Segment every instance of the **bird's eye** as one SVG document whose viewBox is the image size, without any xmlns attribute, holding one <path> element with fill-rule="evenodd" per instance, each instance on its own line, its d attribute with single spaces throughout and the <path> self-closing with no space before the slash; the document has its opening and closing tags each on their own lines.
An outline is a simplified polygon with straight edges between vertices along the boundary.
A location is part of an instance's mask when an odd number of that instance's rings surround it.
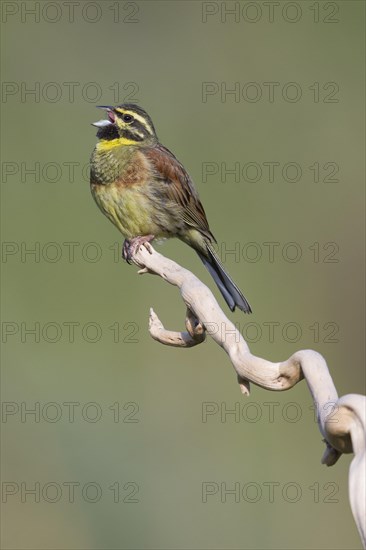
<svg viewBox="0 0 366 550">
<path fill-rule="evenodd" d="M 132 116 L 128 114 L 126 114 L 122 116 L 123 121 L 127 123 L 130 123 L 134 121 L 132 120 L 134 120 Z"/>
</svg>

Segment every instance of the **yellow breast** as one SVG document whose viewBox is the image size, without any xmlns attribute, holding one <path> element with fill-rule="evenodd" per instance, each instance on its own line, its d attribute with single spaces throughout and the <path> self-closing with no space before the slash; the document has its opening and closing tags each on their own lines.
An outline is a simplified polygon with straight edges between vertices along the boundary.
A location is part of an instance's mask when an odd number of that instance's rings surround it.
<svg viewBox="0 0 366 550">
<path fill-rule="evenodd" d="M 98 185 L 92 184 L 92 193 L 98 206 L 126 238 L 131 238 L 142 235 L 153 234 L 157 236 L 161 236 L 161 228 L 154 222 L 155 212 L 154 204 L 145 192 L 144 187 L 138 184 L 131 186 L 125 186 L 118 184 Z"/>
<path fill-rule="evenodd" d="M 166 202 L 159 192 L 159 187 L 163 184 L 156 180 L 156 175 L 147 158 L 139 148 L 122 146 L 103 150 L 96 148 L 92 156 L 91 187 L 92 194 L 97 204 L 101 210 L 112 222 L 126 238 L 130 239 L 137 236 L 152 234 L 158 237 L 168 237 L 167 228 L 171 227 L 170 216 L 176 213 L 166 208 Z"/>
</svg>

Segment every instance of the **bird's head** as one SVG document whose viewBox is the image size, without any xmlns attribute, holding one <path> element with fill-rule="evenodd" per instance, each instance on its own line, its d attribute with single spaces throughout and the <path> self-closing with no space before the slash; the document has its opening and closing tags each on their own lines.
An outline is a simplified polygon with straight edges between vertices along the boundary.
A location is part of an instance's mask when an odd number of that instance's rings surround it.
<svg viewBox="0 0 366 550">
<path fill-rule="evenodd" d="M 140 107 L 134 104 L 122 104 L 116 107 L 106 106 L 100 106 L 98 107 L 106 110 L 108 117 L 92 124 L 98 128 L 97 137 L 103 141 L 114 142 L 121 145 L 143 145 L 152 143 L 157 141 L 156 132 L 152 121 L 149 115 Z"/>
</svg>

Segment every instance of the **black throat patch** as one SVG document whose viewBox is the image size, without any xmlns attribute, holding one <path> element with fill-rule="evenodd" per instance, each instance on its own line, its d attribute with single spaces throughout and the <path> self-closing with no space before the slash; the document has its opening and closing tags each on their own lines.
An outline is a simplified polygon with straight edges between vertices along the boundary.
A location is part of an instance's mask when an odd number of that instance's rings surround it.
<svg viewBox="0 0 366 550">
<path fill-rule="evenodd" d="M 115 125 L 114 124 L 110 124 L 110 125 L 103 127 L 99 128 L 97 134 L 96 134 L 98 139 L 109 140 L 113 140 L 119 138 L 119 134 L 117 129 Z"/>
</svg>

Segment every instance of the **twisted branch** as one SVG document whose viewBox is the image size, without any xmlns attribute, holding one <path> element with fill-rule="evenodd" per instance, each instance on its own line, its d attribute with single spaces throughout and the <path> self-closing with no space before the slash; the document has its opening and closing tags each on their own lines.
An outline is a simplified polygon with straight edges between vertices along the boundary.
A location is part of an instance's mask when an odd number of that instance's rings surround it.
<svg viewBox="0 0 366 550">
<path fill-rule="evenodd" d="M 162 344 L 179 347 L 191 347 L 204 342 L 207 333 L 227 353 L 236 372 L 241 392 L 249 396 L 250 382 L 265 389 L 276 391 L 288 390 L 305 378 L 317 411 L 317 421 L 326 446 L 322 459 L 322 463 L 332 467 L 343 453 L 354 453 L 354 458 L 350 466 L 349 481 L 349 495 L 352 512 L 365 549 L 366 547 L 366 437 L 366 396 L 351 394 L 339 398 L 325 360 L 320 354 L 312 350 L 298 351 L 285 361 L 274 362 L 252 355 L 244 338 L 222 311 L 210 290 L 196 277 L 189 271 L 158 253 L 149 244 L 138 248 L 132 260 L 140 269 L 139 274 L 149 273 L 158 275 L 169 283 L 178 287 L 187 308 L 186 319 L 186 331 L 180 332 L 166 330 L 154 311 L 150 309 L 149 330 L 151 336 Z"/>
</svg>

